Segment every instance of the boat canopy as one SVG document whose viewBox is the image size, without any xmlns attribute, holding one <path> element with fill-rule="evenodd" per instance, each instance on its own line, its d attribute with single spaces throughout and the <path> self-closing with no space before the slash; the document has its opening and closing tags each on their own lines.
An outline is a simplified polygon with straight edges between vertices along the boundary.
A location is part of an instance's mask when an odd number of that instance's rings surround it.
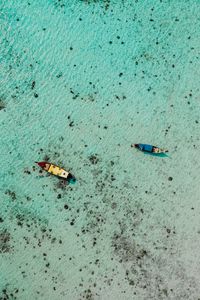
<svg viewBox="0 0 200 300">
<path fill-rule="evenodd" d="M 144 144 L 139 144 L 140 149 L 143 151 L 152 152 L 153 150 L 153 146 L 152 145 Z"/>
</svg>

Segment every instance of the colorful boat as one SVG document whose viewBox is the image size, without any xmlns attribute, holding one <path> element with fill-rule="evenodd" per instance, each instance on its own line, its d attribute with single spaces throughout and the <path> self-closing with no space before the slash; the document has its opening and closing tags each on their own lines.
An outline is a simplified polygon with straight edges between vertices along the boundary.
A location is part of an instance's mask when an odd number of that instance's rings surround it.
<svg viewBox="0 0 200 300">
<path fill-rule="evenodd" d="M 162 149 L 155 146 L 150 145 L 146 144 L 142 144 L 141 143 L 137 144 L 132 144 L 131 147 L 134 147 L 144 152 L 150 152 L 148 153 L 158 154 L 167 153 L 168 151 L 169 150 Z"/>
<path fill-rule="evenodd" d="M 58 177 L 65 179 L 70 182 L 75 182 L 76 180 L 74 176 L 69 172 L 60 167 L 55 165 L 51 163 L 42 161 L 43 162 L 34 162 L 36 163 L 44 170 Z"/>
</svg>

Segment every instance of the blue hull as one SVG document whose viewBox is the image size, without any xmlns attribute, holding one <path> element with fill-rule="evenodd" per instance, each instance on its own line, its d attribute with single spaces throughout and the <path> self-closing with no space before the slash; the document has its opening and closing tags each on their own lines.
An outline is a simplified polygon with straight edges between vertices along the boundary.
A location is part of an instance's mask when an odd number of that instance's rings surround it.
<svg viewBox="0 0 200 300">
<path fill-rule="evenodd" d="M 145 144 L 136 144 L 135 147 L 144 152 L 146 152 L 153 153 L 153 149 L 156 147 L 151 145 Z"/>
</svg>

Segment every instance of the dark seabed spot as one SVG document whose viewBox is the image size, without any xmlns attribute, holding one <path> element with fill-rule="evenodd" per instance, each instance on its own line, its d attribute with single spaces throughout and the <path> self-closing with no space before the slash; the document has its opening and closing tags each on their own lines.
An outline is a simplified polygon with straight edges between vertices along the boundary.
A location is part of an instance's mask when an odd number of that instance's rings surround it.
<svg viewBox="0 0 200 300">
<path fill-rule="evenodd" d="M 10 241 L 11 237 L 9 231 L 8 233 L 7 229 L 3 229 L 5 230 L 1 230 L 0 233 L 0 253 L 9 253 L 12 249 L 12 247 L 10 245 Z"/>
<path fill-rule="evenodd" d="M 17 295 L 19 291 L 19 289 L 17 288 L 12 288 L 12 290 L 9 286 L 9 284 L 6 284 L 2 290 L 1 289 L 0 296 L 0 300 L 6 300 L 13 299 L 11 300 L 20 299 L 17 296 Z"/>
<path fill-rule="evenodd" d="M 114 250 L 115 255 L 117 255 L 121 260 L 123 262 L 133 261 L 136 262 L 141 259 L 145 256 L 147 255 L 147 251 L 140 248 L 135 242 L 135 241 L 123 235 L 118 234 L 114 234 L 113 238 L 112 239 L 112 246 Z"/>
<path fill-rule="evenodd" d="M 98 155 L 96 154 L 91 155 L 89 157 L 89 161 L 92 163 L 90 164 L 96 165 L 99 161 Z"/>
<path fill-rule="evenodd" d="M 0 101 L 0 110 L 6 109 L 5 108 L 6 106 L 3 100 L 1 98 Z"/>
<path fill-rule="evenodd" d="M 105 10 L 109 9 L 111 0 L 80 0 L 83 2 L 87 4 L 91 4 L 100 3 L 101 4 L 102 2 L 104 9 L 105 7 Z"/>
<path fill-rule="evenodd" d="M 33 81 L 31 85 L 31 89 L 34 89 L 35 87 L 35 81 Z"/>
<path fill-rule="evenodd" d="M 16 193 L 15 192 L 10 190 L 6 190 L 5 193 L 7 195 L 13 200 L 16 200 Z"/>
</svg>

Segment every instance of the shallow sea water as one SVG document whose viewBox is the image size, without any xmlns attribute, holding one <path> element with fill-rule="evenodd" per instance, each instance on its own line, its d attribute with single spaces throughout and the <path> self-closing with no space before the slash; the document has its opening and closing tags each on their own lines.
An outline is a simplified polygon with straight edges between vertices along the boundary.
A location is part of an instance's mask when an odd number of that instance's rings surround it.
<svg viewBox="0 0 200 300">
<path fill-rule="evenodd" d="M 121 0 L 89 1 L 74 0 L 10 1 L 0 0 L 1 45 L 0 50 L 0 97 L 1 151 L 0 172 L 1 177 L 0 196 L 1 205 L 0 216 L 0 299 L 61 299 L 118 300 L 181 299 L 200 299 L 199 280 L 200 276 L 199 173 L 200 93 L 199 88 L 200 66 L 199 62 L 200 48 L 200 2 L 195 0 L 183 1 L 139 1 Z M 40 171 L 34 161 L 48 160 L 69 169 L 77 178 L 76 184 L 63 186 L 59 180 Z M 169 157 L 162 158 L 144 154 L 131 148 L 130 144 L 138 142 L 154 144 L 169 149 Z"/>
</svg>

